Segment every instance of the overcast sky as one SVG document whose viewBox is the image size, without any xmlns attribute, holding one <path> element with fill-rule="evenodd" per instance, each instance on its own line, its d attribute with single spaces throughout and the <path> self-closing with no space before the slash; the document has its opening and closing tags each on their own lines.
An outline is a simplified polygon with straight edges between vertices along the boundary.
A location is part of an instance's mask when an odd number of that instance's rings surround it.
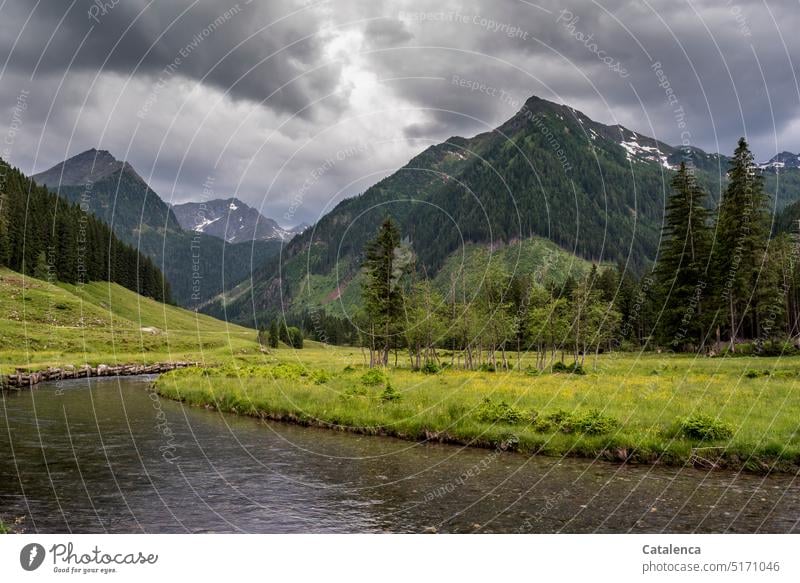
<svg viewBox="0 0 800 583">
<path fill-rule="evenodd" d="M 800 152 L 799 1 L 695 0 L 519 1 L 346 0 L 325 2 L 273 0 L 147 2 L 143 0 L 7 0 L 0 3 L 0 64 L 3 144 L 1 155 L 30 175 L 91 147 L 110 150 L 118 159 L 127 159 L 168 203 L 235 195 L 285 225 L 314 221 L 341 197 L 358 194 L 429 145 L 455 135 L 469 136 L 490 129 L 514 114 L 531 94 L 570 105 L 603 123 L 621 124 L 674 145 L 687 142 L 709 151 L 731 153 L 738 137 L 746 135 L 760 161 L 782 150 Z M 473 91 L 453 79 L 480 87 Z"/>
</svg>

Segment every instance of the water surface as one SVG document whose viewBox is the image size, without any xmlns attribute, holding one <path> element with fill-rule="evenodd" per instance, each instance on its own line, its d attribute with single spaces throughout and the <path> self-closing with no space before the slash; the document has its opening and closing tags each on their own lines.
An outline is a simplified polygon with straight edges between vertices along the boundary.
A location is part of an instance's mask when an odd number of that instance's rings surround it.
<svg viewBox="0 0 800 583">
<path fill-rule="evenodd" d="M 800 480 L 788 474 L 769 476 L 680 468 L 617 465 L 600 461 L 535 457 L 486 450 L 416 443 L 266 422 L 195 408 L 161 398 L 148 391 L 149 379 L 142 376 L 45 383 L 30 391 L 2 394 L 0 417 L 0 514 L 6 521 L 23 515 L 25 532 L 249 532 L 270 533 L 313 532 L 619 532 L 800 532 Z"/>
</svg>

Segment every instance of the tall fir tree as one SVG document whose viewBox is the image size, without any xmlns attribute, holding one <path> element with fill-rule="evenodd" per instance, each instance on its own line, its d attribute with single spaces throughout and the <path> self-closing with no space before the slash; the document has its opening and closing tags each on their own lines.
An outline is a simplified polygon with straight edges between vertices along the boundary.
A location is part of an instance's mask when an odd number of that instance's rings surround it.
<svg viewBox="0 0 800 583">
<path fill-rule="evenodd" d="M 398 334 L 396 327 L 402 315 L 404 294 L 402 277 L 409 272 L 412 266 L 407 250 L 402 245 L 399 230 L 391 218 L 386 218 L 379 229 L 375 239 L 368 244 L 364 263 L 365 279 L 362 289 L 362 297 L 368 321 L 369 328 L 366 332 L 370 345 L 370 366 L 381 365 L 386 366 L 395 335 Z"/>
<path fill-rule="evenodd" d="M 715 289 L 719 296 L 715 302 L 720 310 L 717 320 L 719 326 L 728 338 L 731 351 L 735 351 L 737 338 L 757 338 L 760 330 L 759 319 L 759 309 L 764 299 L 765 285 L 759 282 L 759 276 L 766 260 L 770 230 L 770 223 L 767 208 L 768 199 L 763 186 L 763 179 L 756 167 L 753 156 L 745 139 L 741 138 L 735 151 L 728 174 L 729 182 L 720 202 L 714 255 Z"/>
<path fill-rule="evenodd" d="M 671 193 L 667 202 L 662 239 L 656 270 L 657 286 L 655 291 L 656 307 L 662 309 L 657 330 L 657 339 L 660 344 L 678 349 L 690 347 L 700 348 L 706 343 L 708 320 L 705 308 L 708 303 L 707 292 L 710 288 L 707 276 L 709 267 L 711 238 L 706 207 L 707 194 L 697 183 L 693 169 L 682 162 L 671 184 Z"/>
</svg>

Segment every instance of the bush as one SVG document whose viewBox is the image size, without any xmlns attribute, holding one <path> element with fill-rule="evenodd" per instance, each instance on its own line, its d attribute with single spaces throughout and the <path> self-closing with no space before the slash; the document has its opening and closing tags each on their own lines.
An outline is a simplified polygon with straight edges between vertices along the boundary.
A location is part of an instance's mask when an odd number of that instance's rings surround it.
<svg viewBox="0 0 800 583">
<path fill-rule="evenodd" d="M 583 414 L 580 414 L 559 409 L 547 415 L 535 418 L 533 426 L 536 431 L 543 432 L 559 431 L 566 434 L 575 433 L 582 433 L 590 435 L 598 435 L 608 433 L 620 426 L 619 421 L 612 417 L 603 414 L 597 410 L 593 409 Z"/>
<path fill-rule="evenodd" d="M 315 384 L 319 384 L 318 385 L 327 383 L 331 379 L 331 375 L 326 371 L 322 370 L 318 370 L 313 372 L 311 376 Z"/>
<path fill-rule="evenodd" d="M 441 367 L 432 361 L 428 361 L 421 367 L 420 371 L 425 374 L 436 374 L 441 371 Z"/>
<path fill-rule="evenodd" d="M 619 427 L 620 423 L 615 418 L 603 414 L 595 408 L 582 415 L 574 419 L 574 427 L 577 432 L 593 435 L 598 435 L 608 433 Z"/>
<path fill-rule="evenodd" d="M 576 363 L 572 363 L 567 365 L 560 361 L 553 364 L 551 369 L 553 373 L 567 373 L 571 374 L 584 375 L 586 374 L 583 368 L 580 364 Z"/>
<path fill-rule="evenodd" d="M 744 374 L 745 377 L 750 379 L 757 378 L 761 376 L 770 376 L 770 371 L 768 370 L 759 371 L 752 369 L 748 369 Z"/>
<path fill-rule="evenodd" d="M 308 376 L 309 373 L 307 369 L 300 365 L 292 363 L 280 363 L 270 368 L 271 375 L 275 379 L 297 379 Z"/>
<path fill-rule="evenodd" d="M 476 415 L 479 421 L 490 423 L 504 423 L 514 425 L 522 422 L 526 416 L 524 411 L 503 401 L 496 403 L 487 397 L 480 404 L 476 410 Z"/>
<path fill-rule="evenodd" d="M 733 429 L 728 425 L 716 418 L 705 414 L 694 414 L 681 420 L 680 429 L 682 434 L 687 438 L 702 441 L 708 441 L 725 439 L 729 439 L 733 434 Z"/>
<path fill-rule="evenodd" d="M 479 366 L 478 369 L 481 372 L 496 372 L 496 369 L 494 365 L 489 363 L 484 363 Z"/>
<path fill-rule="evenodd" d="M 368 395 L 368 388 L 361 386 L 350 386 L 342 392 L 341 397 L 346 399 L 352 397 L 362 397 Z"/>
<path fill-rule="evenodd" d="M 383 371 L 377 368 L 369 369 L 361 378 L 361 383 L 368 386 L 377 386 L 386 383 L 386 377 Z"/>
<path fill-rule="evenodd" d="M 384 401 L 399 401 L 402 397 L 401 393 L 389 384 L 387 384 L 381 395 L 381 399 Z"/>
</svg>

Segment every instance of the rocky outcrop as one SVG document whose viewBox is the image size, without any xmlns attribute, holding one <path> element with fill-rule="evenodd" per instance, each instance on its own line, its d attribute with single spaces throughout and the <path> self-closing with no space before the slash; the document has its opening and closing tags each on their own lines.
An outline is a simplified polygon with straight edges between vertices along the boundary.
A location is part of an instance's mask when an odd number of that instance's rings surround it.
<svg viewBox="0 0 800 583">
<path fill-rule="evenodd" d="M 68 366 L 61 368 L 53 367 L 38 371 L 27 371 L 23 369 L 17 369 L 17 372 L 0 378 L 0 385 L 4 389 L 19 389 L 31 387 L 41 382 L 83 378 L 139 375 L 146 374 L 159 374 L 179 368 L 184 368 L 197 365 L 200 363 L 179 361 L 181 362 L 165 362 L 146 365 L 140 364 L 131 364 L 111 366 L 103 364 L 99 364 L 95 367 L 88 365 L 78 367 Z"/>
</svg>

